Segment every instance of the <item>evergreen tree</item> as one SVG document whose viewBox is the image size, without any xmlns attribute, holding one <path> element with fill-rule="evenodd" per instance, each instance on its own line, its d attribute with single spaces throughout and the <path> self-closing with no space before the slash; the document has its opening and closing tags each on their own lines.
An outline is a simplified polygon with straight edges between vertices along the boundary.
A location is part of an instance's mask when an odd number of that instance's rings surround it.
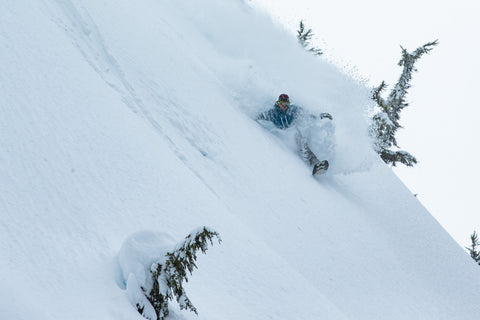
<svg viewBox="0 0 480 320">
<path fill-rule="evenodd" d="M 313 33 L 312 29 L 310 29 L 306 30 L 306 28 L 303 22 L 303 20 L 301 20 L 299 24 L 299 28 L 297 31 L 297 38 L 301 46 L 315 55 L 319 56 L 323 54 L 322 50 L 316 47 L 315 47 L 311 44 L 311 40 L 314 34 Z"/>
<path fill-rule="evenodd" d="M 378 87 L 373 90 L 372 98 L 380 109 L 378 113 L 373 116 L 373 122 L 371 130 L 375 140 L 374 146 L 375 150 L 381 157 L 384 162 L 393 166 L 398 162 L 408 166 L 412 166 L 417 163 L 416 158 L 406 151 L 391 150 L 399 147 L 396 140 L 395 135 L 397 131 L 402 126 L 399 124 L 400 116 L 400 112 L 407 106 L 406 97 L 408 90 L 411 86 L 410 81 L 412 77 L 412 73 L 417 70 L 414 66 L 415 62 L 423 55 L 431 51 L 438 43 L 437 39 L 418 48 L 414 52 L 410 53 L 402 47 L 402 57 L 398 65 L 404 68 L 398 81 L 385 100 L 382 96 L 382 92 L 387 88 L 384 81 Z"/>
<path fill-rule="evenodd" d="M 152 265 L 151 270 L 151 276 L 153 281 L 152 290 L 148 293 L 142 288 L 148 300 L 154 308 L 158 320 L 163 320 L 169 315 L 168 302 L 175 298 L 181 310 L 186 309 L 198 314 L 197 310 L 187 296 L 183 287 L 183 282 L 188 282 L 187 271 L 191 274 L 197 267 L 195 262 L 197 258 L 197 253 L 199 250 L 203 253 L 207 252 L 209 242 L 213 246 L 213 239 L 216 238 L 220 244 L 221 240 L 218 233 L 203 227 L 202 230 L 189 234 L 184 241 L 178 244 L 173 252 L 169 252 L 165 255 L 164 259 Z M 142 309 L 137 305 L 138 310 L 142 315 Z"/>
<path fill-rule="evenodd" d="M 471 236 L 470 235 L 471 243 L 471 247 L 465 247 L 468 251 L 471 257 L 480 265 L 480 253 L 477 249 L 480 245 L 476 231 L 475 230 Z"/>
</svg>

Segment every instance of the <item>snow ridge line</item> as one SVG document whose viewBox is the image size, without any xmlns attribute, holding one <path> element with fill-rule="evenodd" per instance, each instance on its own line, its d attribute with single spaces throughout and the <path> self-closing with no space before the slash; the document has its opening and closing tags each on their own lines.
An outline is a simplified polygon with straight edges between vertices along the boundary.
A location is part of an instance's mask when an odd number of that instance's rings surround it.
<svg viewBox="0 0 480 320">
<path fill-rule="evenodd" d="M 91 66 L 111 88 L 120 93 L 128 107 L 136 113 L 143 111 L 141 100 L 138 98 L 133 88 L 126 79 L 124 74 L 114 57 L 110 54 L 100 33 L 95 23 L 86 10 L 78 7 L 70 0 L 55 0 L 68 21 L 57 21 L 67 33 L 67 35 L 73 39 L 76 46 L 85 59 Z"/>
<path fill-rule="evenodd" d="M 191 165 L 188 164 L 187 157 L 182 153 L 171 139 L 165 132 L 160 124 L 152 116 L 136 93 L 134 88 L 127 79 L 119 64 L 114 57 L 109 51 L 99 29 L 88 12 L 87 9 L 80 5 L 76 5 L 72 0 L 54 0 L 65 16 L 65 19 L 55 18 L 56 23 L 72 38 L 75 45 L 85 59 L 89 64 L 110 87 L 120 94 L 124 102 L 134 113 L 139 115 L 146 120 L 153 128 L 157 132 L 165 138 L 171 149 L 182 162 L 186 163 L 189 168 L 194 171 Z"/>
</svg>

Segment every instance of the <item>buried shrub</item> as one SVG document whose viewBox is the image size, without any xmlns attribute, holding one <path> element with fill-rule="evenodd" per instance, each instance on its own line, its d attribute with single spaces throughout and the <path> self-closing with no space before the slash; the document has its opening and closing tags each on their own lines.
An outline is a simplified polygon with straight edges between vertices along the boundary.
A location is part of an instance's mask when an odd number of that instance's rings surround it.
<svg viewBox="0 0 480 320">
<path fill-rule="evenodd" d="M 127 241 L 121 251 L 120 262 L 124 277 L 128 278 L 126 286 L 130 301 L 145 318 L 152 320 L 164 320 L 169 314 L 169 301 L 176 300 L 181 310 L 185 309 L 198 314 L 197 310 L 188 297 L 183 286 L 188 280 L 188 274 L 193 272 L 197 267 L 196 263 L 198 250 L 206 254 L 209 242 L 212 246 L 215 237 L 220 244 L 221 239 L 216 231 L 204 227 L 191 233 L 181 242 L 174 246 L 171 245 L 171 239 L 168 235 L 148 233 L 149 232 L 138 233 Z M 152 257 L 155 251 L 160 252 L 160 256 Z M 149 268 L 144 273 L 137 270 Z M 164 246 L 169 247 L 165 250 Z"/>
</svg>

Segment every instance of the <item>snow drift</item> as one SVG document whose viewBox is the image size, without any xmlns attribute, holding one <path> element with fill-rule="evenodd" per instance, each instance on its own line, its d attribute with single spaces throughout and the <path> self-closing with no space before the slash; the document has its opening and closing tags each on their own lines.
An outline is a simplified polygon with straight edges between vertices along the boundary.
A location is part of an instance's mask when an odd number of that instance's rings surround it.
<svg viewBox="0 0 480 320">
<path fill-rule="evenodd" d="M 0 5 L 0 91 L 2 95 L 0 125 L 0 241 L 1 259 L 0 319 L 142 319 L 128 299 L 116 258 L 124 240 L 134 233 L 162 232 L 177 240 L 199 226 L 209 225 L 220 233 L 224 243 L 210 250 L 188 283 L 189 296 L 199 310 L 199 319 L 460 319 L 474 319 L 479 312 L 480 280 L 478 268 L 386 166 L 373 154 L 367 133 L 369 90 L 327 63 L 308 54 L 296 44 L 296 39 L 241 1 L 207 0 L 82 1 L 78 0 L 4 1 Z M 279 93 L 288 92 L 293 102 L 314 113 L 329 112 L 335 117 L 335 146 L 330 172 L 319 181 L 312 178 L 308 167 L 277 138 L 252 121 L 257 113 L 270 107 Z M 174 309 L 171 319 L 195 319 L 196 315 Z"/>
</svg>

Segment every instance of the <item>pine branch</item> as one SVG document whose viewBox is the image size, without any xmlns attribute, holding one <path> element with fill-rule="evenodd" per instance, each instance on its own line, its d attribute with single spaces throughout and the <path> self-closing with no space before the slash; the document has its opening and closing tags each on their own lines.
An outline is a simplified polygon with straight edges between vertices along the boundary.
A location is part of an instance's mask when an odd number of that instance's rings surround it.
<svg viewBox="0 0 480 320">
<path fill-rule="evenodd" d="M 382 97 L 381 95 L 384 90 L 385 90 L 387 86 L 384 80 L 377 88 L 376 89 L 375 87 L 372 93 L 372 98 L 377 104 L 381 109 L 382 111 L 387 112 L 388 110 L 388 108 L 386 102 Z"/>
<path fill-rule="evenodd" d="M 151 270 L 153 282 L 152 288 L 148 296 L 147 294 L 146 296 L 149 301 L 154 309 L 158 320 L 163 320 L 169 315 L 168 302 L 170 300 L 174 297 L 172 296 L 171 291 L 166 284 L 163 267 L 161 264 L 153 264 Z"/>
<path fill-rule="evenodd" d="M 386 87 L 384 80 L 378 87 L 373 89 L 372 93 L 372 97 L 381 111 L 373 116 L 372 121 L 371 133 L 376 139 L 374 145 L 374 149 L 381 157 L 384 162 L 393 166 L 398 162 L 408 166 L 412 166 L 417 163 L 416 158 L 407 152 L 403 151 L 394 151 L 390 149 L 393 147 L 399 148 L 395 136 L 398 129 L 403 128 L 400 124 L 400 114 L 403 109 L 407 107 L 406 96 L 411 85 L 412 73 L 416 71 L 415 64 L 418 59 L 423 55 L 430 52 L 438 43 L 437 39 L 418 48 L 414 52 L 410 53 L 402 47 L 402 57 L 398 64 L 403 67 L 402 74 L 386 99 L 381 96 Z"/>
<path fill-rule="evenodd" d="M 476 231 L 475 230 L 471 236 L 470 235 L 471 243 L 471 247 L 465 247 L 469 252 L 470 256 L 480 265 L 480 253 L 477 249 L 477 248 L 480 244 Z"/>
<path fill-rule="evenodd" d="M 176 248 L 173 252 L 168 252 L 165 256 L 165 260 L 160 263 L 152 264 L 151 271 L 153 282 L 152 288 L 147 296 L 155 311 L 159 320 L 163 320 L 169 315 L 168 301 L 175 298 L 179 305 L 181 310 L 186 309 L 198 314 L 197 310 L 187 295 L 183 287 L 183 282 L 188 282 L 187 271 L 192 274 L 193 270 L 197 268 L 196 262 L 197 258 L 197 252 L 200 251 L 205 254 L 208 248 L 208 243 L 212 244 L 215 237 L 221 244 L 221 238 L 217 232 L 203 227 L 202 230 L 189 234 Z"/>
<path fill-rule="evenodd" d="M 401 127 L 398 123 L 401 110 L 408 106 L 405 100 L 408 91 L 411 87 L 410 81 L 411 81 L 413 72 L 416 72 L 415 64 L 419 58 L 423 55 L 430 52 L 438 43 L 438 39 L 424 45 L 418 48 L 412 53 L 408 53 L 407 50 L 402 47 L 402 59 L 398 63 L 399 66 L 403 66 L 403 70 L 401 75 L 395 86 L 388 97 L 388 101 L 391 106 L 391 111 L 389 114 L 391 119 L 397 127 Z"/>
<path fill-rule="evenodd" d="M 397 163 L 398 162 L 399 162 L 407 166 L 411 167 L 415 164 L 417 164 L 417 162 L 416 158 L 409 153 L 404 151 L 397 151 L 393 152 L 389 150 L 383 150 L 380 155 L 382 159 L 385 163 L 388 163 L 395 167 Z"/>
<path fill-rule="evenodd" d="M 310 52 L 311 52 L 315 55 L 321 55 L 323 54 L 322 50 L 316 47 L 312 46 L 311 41 L 312 38 L 314 34 L 313 33 L 312 29 L 310 29 L 306 30 L 305 23 L 304 25 L 303 20 L 301 20 L 299 24 L 299 28 L 297 31 L 297 38 L 301 46 Z"/>
</svg>

